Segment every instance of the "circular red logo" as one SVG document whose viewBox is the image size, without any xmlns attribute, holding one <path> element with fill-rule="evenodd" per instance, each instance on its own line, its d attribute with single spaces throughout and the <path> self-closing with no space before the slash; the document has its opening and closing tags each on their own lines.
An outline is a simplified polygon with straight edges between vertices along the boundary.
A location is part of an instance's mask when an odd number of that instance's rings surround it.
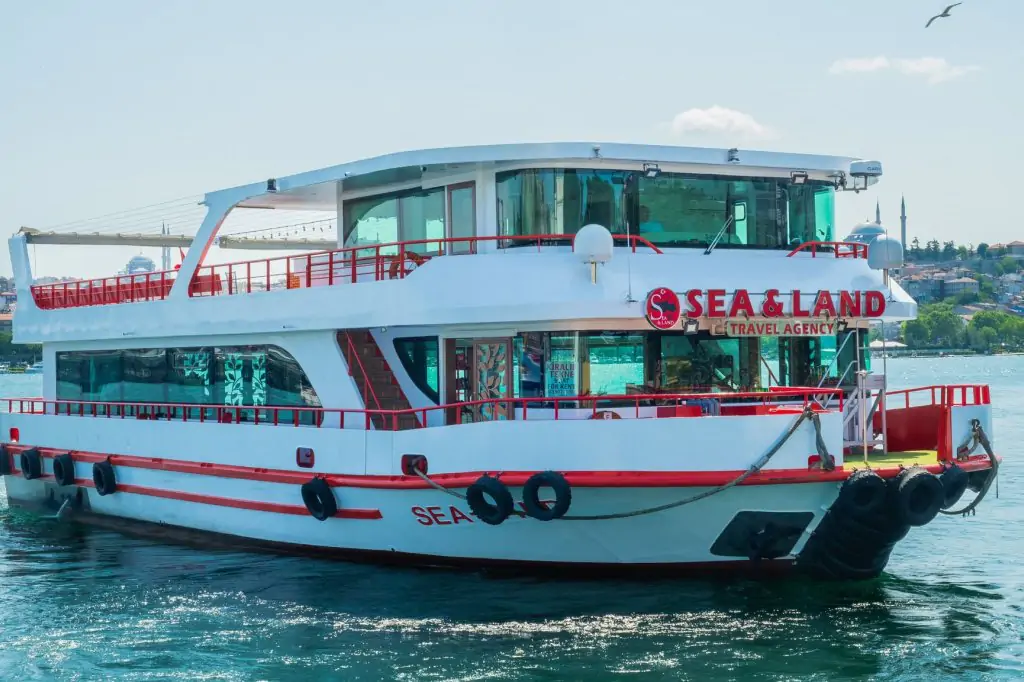
<svg viewBox="0 0 1024 682">
<path fill-rule="evenodd" d="M 651 291 L 647 296 L 645 310 L 647 319 L 654 328 L 662 330 L 670 329 L 679 322 L 681 315 L 681 307 L 679 299 L 675 292 L 665 287 L 661 287 Z"/>
</svg>

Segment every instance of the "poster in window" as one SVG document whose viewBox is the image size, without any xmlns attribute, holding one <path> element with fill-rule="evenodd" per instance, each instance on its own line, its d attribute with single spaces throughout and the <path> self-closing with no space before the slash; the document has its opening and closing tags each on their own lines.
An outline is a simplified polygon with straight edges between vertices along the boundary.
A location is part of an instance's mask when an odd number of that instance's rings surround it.
<svg viewBox="0 0 1024 682">
<path fill-rule="evenodd" d="M 545 395 L 549 397 L 571 397 L 577 395 L 576 374 L 576 355 L 573 349 L 558 349 L 552 348 L 544 371 L 545 383 Z"/>
</svg>

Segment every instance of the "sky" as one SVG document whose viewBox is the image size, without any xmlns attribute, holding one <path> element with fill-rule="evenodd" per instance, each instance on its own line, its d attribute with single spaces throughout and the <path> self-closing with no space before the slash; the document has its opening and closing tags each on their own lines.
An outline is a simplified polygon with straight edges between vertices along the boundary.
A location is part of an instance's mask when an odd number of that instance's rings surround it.
<svg viewBox="0 0 1024 682">
<path fill-rule="evenodd" d="M 885 173 L 879 185 L 859 195 L 844 193 L 837 201 L 838 233 L 873 215 L 876 199 L 889 230 L 898 230 L 899 197 L 906 195 L 909 237 L 966 243 L 1024 240 L 1024 223 L 1010 215 L 1020 180 L 1015 168 L 1023 156 L 1024 75 L 1024 0 L 966 0 L 926 30 L 924 24 L 946 4 L 946 0 L 870 0 L 817 2 L 657 0 L 629 3 L 618 0 L 378 0 L 369 3 L 333 0 L 177 0 L 173 2 L 8 0 L 0 11 L 0 234 L 11 235 L 23 225 L 42 228 L 394 151 L 439 146 L 561 140 L 670 144 L 830 154 L 881 160 Z M 100 276 L 120 270 L 138 248 L 34 246 L 35 276 Z M 7 249 L 1 249 L 0 274 L 11 273 Z"/>
</svg>

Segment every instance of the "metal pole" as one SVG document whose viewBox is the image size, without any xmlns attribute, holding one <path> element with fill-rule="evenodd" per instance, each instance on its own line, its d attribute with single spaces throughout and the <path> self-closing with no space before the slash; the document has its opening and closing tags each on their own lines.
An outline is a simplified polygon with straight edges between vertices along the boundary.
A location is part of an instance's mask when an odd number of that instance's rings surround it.
<svg viewBox="0 0 1024 682">
<path fill-rule="evenodd" d="M 883 452 L 888 453 L 887 427 L 886 404 L 887 380 L 888 376 L 887 369 L 887 357 L 888 353 L 886 349 L 887 344 L 885 330 L 885 323 L 883 319 L 881 322 L 881 333 L 883 344 L 883 362 L 882 385 L 879 406 L 881 410 L 882 420 L 882 440 Z"/>
</svg>

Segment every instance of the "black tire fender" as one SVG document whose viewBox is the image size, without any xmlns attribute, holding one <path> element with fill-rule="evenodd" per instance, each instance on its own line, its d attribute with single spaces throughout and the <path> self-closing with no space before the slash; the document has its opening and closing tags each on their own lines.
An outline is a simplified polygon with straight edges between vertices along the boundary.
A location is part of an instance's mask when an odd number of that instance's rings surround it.
<svg viewBox="0 0 1024 682">
<path fill-rule="evenodd" d="M 511 515 L 514 505 L 513 498 L 507 487 L 496 478 L 484 474 L 468 487 L 466 498 L 472 512 L 485 523 L 492 525 L 500 525 Z M 494 500 L 494 505 L 486 499 L 485 493 Z"/>
<path fill-rule="evenodd" d="M 75 481 L 75 465 L 72 455 L 68 452 L 55 457 L 53 463 L 53 474 L 58 486 L 65 486 L 74 485 Z"/>
<path fill-rule="evenodd" d="M 338 510 L 337 502 L 332 489 L 328 482 L 322 478 L 313 478 L 301 486 L 301 495 L 308 512 L 317 520 L 323 521 L 336 515 Z"/>
<path fill-rule="evenodd" d="M 888 494 L 888 488 L 884 479 L 875 472 L 869 469 L 862 469 L 851 474 L 843 484 L 839 494 L 838 505 L 843 512 L 858 516 L 866 516 L 877 513 L 886 505 Z"/>
<path fill-rule="evenodd" d="M 104 496 L 115 493 L 117 489 L 116 477 L 113 465 L 107 460 L 94 463 L 92 473 L 93 483 L 99 495 Z"/>
<path fill-rule="evenodd" d="M 992 469 L 985 469 L 983 470 L 973 471 L 968 476 L 968 488 L 975 493 L 980 493 L 988 479 L 992 473 Z"/>
<path fill-rule="evenodd" d="M 6 445 L 0 444 L 0 476 L 13 475 L 13 467 L 11 454 Z"/>
<path fill-rule="evenodd" d="M 945 499 L 945 491 L 939 478 L 924 469 L 915 467 L 902 472 L 898 477 L 896 504 L 901 518 L 908 525 L 918 527 L 926 524 L 933 520 L 938 513 Z"/>
<path fill-rule="evenodd" d="M 522 495 L 523 507 L 526 514 L 535 519 L 543 521 L 548 521 L 560 518 L 566 514 L 571 504 L 572 496 L 571 487 L 563 474 L 553 471 L 544 471 L 532 475 L 523 486 Z M 554 504 L 546 508 L 540 501 L 539 494 L 540 488 L 549 487 L 554 491 L 555 499 Z"/>
<path fill-rule="evenodd" d="M 27 480 L 32 480 L 39 479 L 42 475 L 42 458 L 37 448 L 32 448 L 21 452 L 19 460 L 19 464 L 23 477 Z"/>
<path fill-rule="evenodd" d="M 969 483 L 969 474 L 958 466 L 953 465 L 940 475 L 940 480 L 943 486 L 944 492 L 944 501 L 942 505 L 942 509 L 948 509 L 956 504 L 966 491 Z"/>
</svg>

